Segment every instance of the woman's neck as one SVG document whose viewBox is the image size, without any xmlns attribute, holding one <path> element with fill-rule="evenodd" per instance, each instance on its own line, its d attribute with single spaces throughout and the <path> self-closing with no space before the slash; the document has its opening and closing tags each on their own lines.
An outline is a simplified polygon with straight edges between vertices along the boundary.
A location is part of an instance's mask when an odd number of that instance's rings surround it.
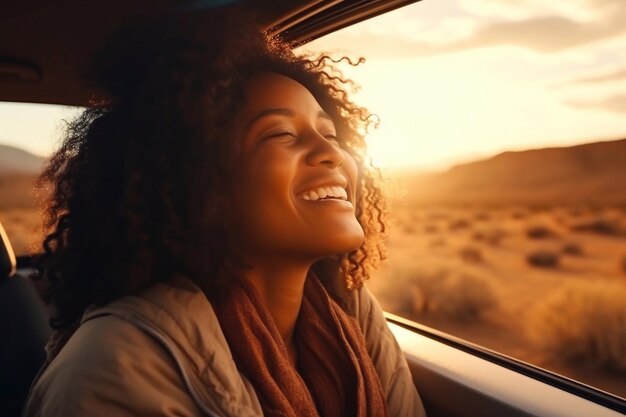
<svg viewBox="0 0 626 417">
<path fill-rule="evenodd" d="M 269 312 L 286 346 L 291 361 L 295 366 L 297 354 L 293 336 L 303 297 L 304 285 L 310 266 L 309 264 L 301 264 L 288 266 L 284 265 L 279 266 L 274 263 L 270 265 L 262 265 L 254 263 L 254 267 L 245 272 L 245 277 L 255 288 L 262 302 Z"/>
</svg>

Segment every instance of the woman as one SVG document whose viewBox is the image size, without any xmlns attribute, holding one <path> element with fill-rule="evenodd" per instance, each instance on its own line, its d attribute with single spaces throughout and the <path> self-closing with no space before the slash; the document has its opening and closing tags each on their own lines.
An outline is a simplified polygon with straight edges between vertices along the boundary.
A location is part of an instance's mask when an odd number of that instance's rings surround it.
<svg viewBox="0 0 626 417">
<path fill-rule="evenodd" d="M 96 61 L 94 75 L 108 98 L 99 100 L 69 127 L 67 137 L 42 177 L 55 185 L 48 213 L 52 231 L 45 240 L 42 262 L 56 314 L 52 324 L 59 330 L 48 346 L 49 360 L 31 389 L 25 416 L 129 415 L 302 416 L 395 416 L 424 415 L 403 355 L 385 323 L 381 308 L 361 285 L 380 256 L 379 242 L 383 229 L 380 193 L 363 159 L 364 141 L 359 131 L 368 127 L 369 114 L 346 99 L 345 80 L 330 67 L 327 56 L 316 60 L 295 56 L 286 45 L 253 31 L 249 22 L 218 15 L 211 23 L 180 15 L 118 33 Z"/>
</svg>

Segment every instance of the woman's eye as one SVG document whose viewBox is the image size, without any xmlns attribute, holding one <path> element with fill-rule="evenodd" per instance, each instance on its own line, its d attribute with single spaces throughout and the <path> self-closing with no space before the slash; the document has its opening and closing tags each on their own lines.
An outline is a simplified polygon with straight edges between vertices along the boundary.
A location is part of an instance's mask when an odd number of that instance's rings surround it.
<svg viewBox="0 0 626 417">
<path fill-rule="evenodd" d="M 337 146 L 340 146 L 340 143 L 338 137 L 334 134 L 328 134 L 326 135 L 325 136 L 326 140 L 327 140 Z"/>
<path fill-rule="evenodd" d="M 281 138 L 287 138 L 285 139 L 293 138 L 296 136 L 294 132 L 286 130 L 282 130 L 280 131 L 270 132 L 264 136 L 264 139 Z"/>
</svg>

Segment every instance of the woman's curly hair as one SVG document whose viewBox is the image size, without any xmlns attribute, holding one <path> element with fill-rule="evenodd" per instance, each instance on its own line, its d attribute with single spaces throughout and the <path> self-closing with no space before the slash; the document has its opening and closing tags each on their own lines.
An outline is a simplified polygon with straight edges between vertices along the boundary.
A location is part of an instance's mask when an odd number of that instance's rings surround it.
<svg viewBox="0 0 626 417">
<path fill-rule="evenodd" d="M 133 24 L 132 28 L 118 31 L 95 59 L 92 74 L 106 98 L 94 98 L 90 107 L 68 125 L 66 137 L 39 180 L 44 184 L 51 183 L 53 190 L 47 209 L 46 225 L 50 231 L 44 241 L 44 252 L 38 261 L 56 312 L 51 324 L 57 328 L 74 327 L 90 304 L 103 305 L 179 273 L 189 276 L 210 298 L 219 296 L 242 264 L 236 242 L 228 226 L 228 164 L 233 145 L 227 141 L 229 125 L 244 100 L 245 81 L 259 72 L 276 72 L 291 78 L 305 86 L 334 120 L 342 146 L 355 158 L 360 170 L 356 214 L 367 238 L 361 247 L 350 253 L 318 262 L 314 267 L 325 284 L 342 276 L 346 288 L 359 288 L 383 254 L 384 212 L 377 171 L 370 166 L 365 154 L 364 134 L 372 122 L 370 113 L 350 101 L 346 91 L 350 84 L 333 65 L 337 63 L 326 55 L 315 58 L 295 55 L 287 44 L 259 33 L 248 17 L 216 14 L 212 19 L 180 15 Z"/>
</svg>

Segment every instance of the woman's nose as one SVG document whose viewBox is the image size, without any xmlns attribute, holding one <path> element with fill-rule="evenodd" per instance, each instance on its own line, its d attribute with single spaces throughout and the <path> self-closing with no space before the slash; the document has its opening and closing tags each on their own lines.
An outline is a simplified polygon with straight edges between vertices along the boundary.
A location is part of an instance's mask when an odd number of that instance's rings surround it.
<svg viewBox="0 0 626 417">
<path fill-rule="evenodd" d="M 330 140 L 321 135 L 316 132 L 312 134 L 309 139 L 310 149 L 307 155 L 307 163 L 312 166 L 323 165 L 332 168 L 338 167 L 342 165 L 345 159 L 344 151 L 332 140 Z"/>
</svg>

